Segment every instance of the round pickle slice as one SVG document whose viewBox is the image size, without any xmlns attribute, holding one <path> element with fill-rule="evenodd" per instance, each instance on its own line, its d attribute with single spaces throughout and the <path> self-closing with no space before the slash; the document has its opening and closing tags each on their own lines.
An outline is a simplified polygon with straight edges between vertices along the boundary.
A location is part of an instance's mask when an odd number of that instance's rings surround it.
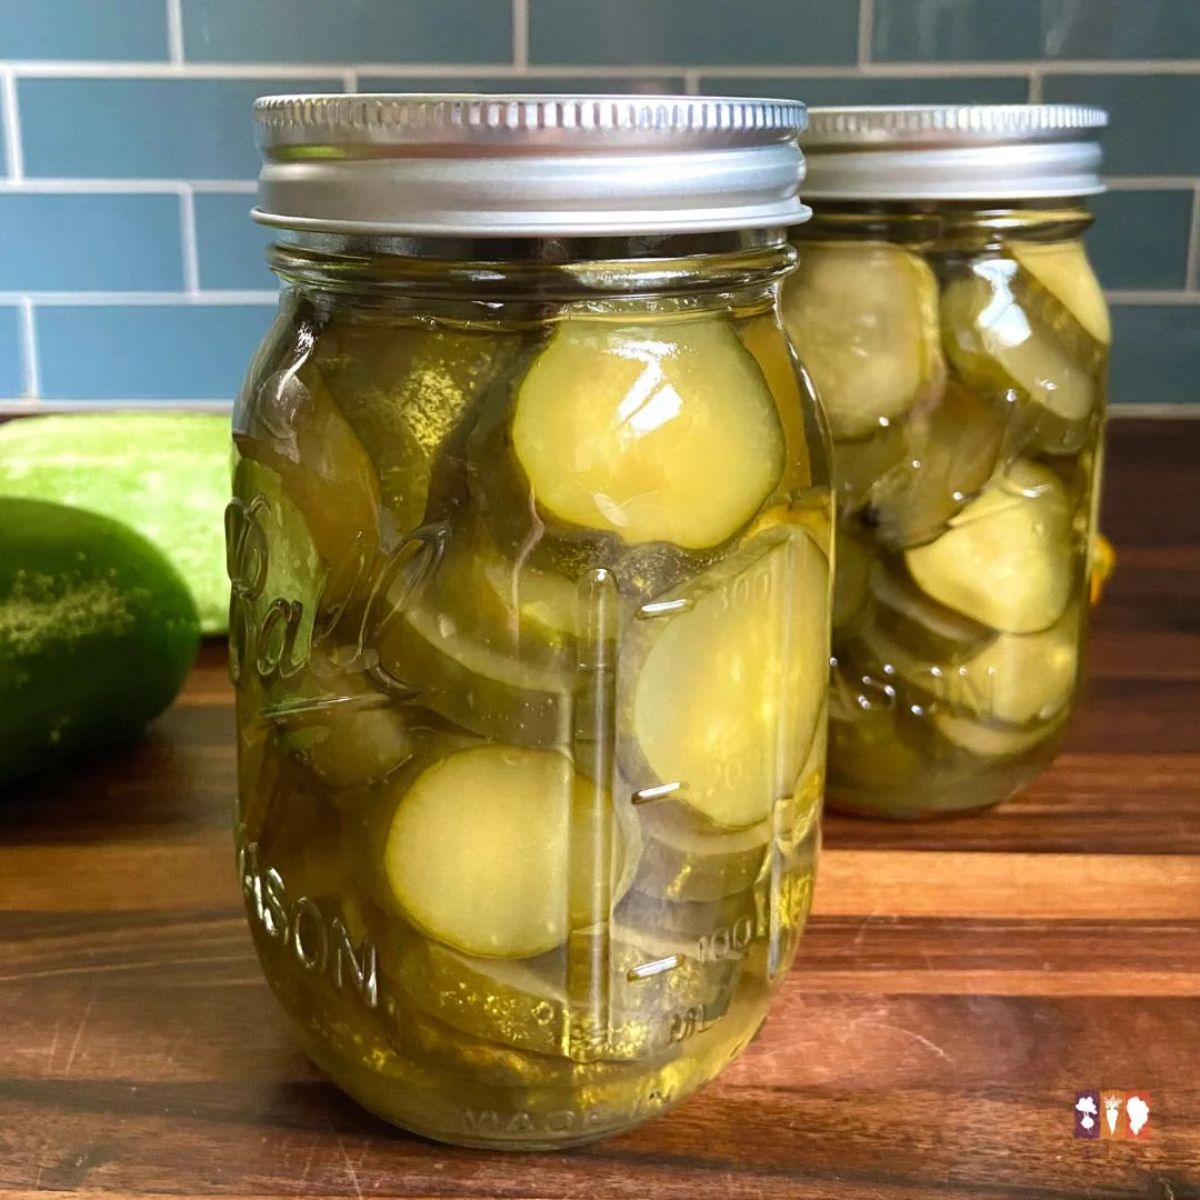
<svg viewBox="0 0 1200 1200">
<path fill-rule="evenodd" d="M 613 821 L 593 821 L 592 805 L 602 803 L 608 811 L 608 797 L 575 775 L 570 759 L 558 752 L 492 745 L 452 753 L 404 783 L 387 834 L 383 865 L 390 894 L 403 913 L 430 937 L 471 955 L 514 959 L 538 955 L 562 944 L 571 930 L 585 923 L 594 906 L 592 893 L 599 886 L 611 895 L 611 881 L 596 878 L 594 848 L 587 844 L 599 825 L 614 829 Z M 623 849 L 612 848 L 613 875 L 620 875 Z"/>
<path fill-rule="evenodd" d="M 751 826 L 767 817 L 776 798 L 790 794 L 817 728 L 828 672 L 829 635 L 828 612 L 829 581 L 827 556 L 802 526 L 777 525 L 764 531 L 713 568 L 639 610 L 624 657 L 636 664 L 625 704 L 636 748 L 657 785 L 674 785 L 675 796 L 710 820 L 727 828 Z"/>
<path fill-rule="evenodd" d="M 1030 728 L 990 725 L 969 716 L 948 712 L 935 714 L 934 723 L 941 736 L 955 746 L 979 758 L 1004 758 L 1023 754 L 1046 741 L 1061 728 L 1063 721 L 1061 716 L 1049 723 Z"/>
<path fill-rule="evenodd" d="M 1068 499 L 1058 477 L 1042 466 L 1019 459 L 1008 471 L 952 519 L 946 532 L 934 541 L 907 551 L 904 559 L 914 581 L 929 597 L 1001 632 L 1032 633 L 1049 628 L 1063 615 L 1072 589 L 1074 560 L 1071 550 L 1071 513 Z"/>
<path fill-rule="evenodd" d="M 783 473 L 784 439 L 774 400 L 762 373 L 725 316 L 653 322 L 566 318 L 519 383 L 511 423 L 512 448 L 535 504 L 552 520 L 613 535 L 629 546 L 663 541 L 691 551 L 722 545 L 753 518 Z"/>
<path fill-rule="evenodd" d="M 939 341 L 936 279 L 920 257 L 887 242 L 858 242 L 799 244 L 800 265 L 783 290 L 784 321 L 802 362 L 812 375 L 826 412 L 834 442 L 861 439 L 902 416 L 921 397 L 939 392 L 945 372 Z"/>
</svg>

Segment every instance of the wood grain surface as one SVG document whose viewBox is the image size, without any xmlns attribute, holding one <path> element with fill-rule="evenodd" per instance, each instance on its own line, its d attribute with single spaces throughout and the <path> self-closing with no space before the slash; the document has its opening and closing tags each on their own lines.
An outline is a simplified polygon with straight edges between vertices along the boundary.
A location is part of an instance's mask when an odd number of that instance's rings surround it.
<svg viewBox="0 0 1200 1200">
<path fill-rule="evenodd" d="M 220 647 L 206 648 L 183 696 L 144 739 L 63 776 L 18 788 L 0 802 L 0 1198 L 38 1194 L 154 1196 L 805 1198 L 812 1200 L 1022 1200 L 1200 1196 L 1200 423 L 1120 422 L 1111 429 L 1104 526 L 1118 547 L 1119 567 L 1097 621 L 1087 695 L 1061 758 L 1020 798 L 983 815 L 902 825 L 830 816 L 813 917 L 800 954 L 760 1037 L 716 1083 L 669 1115 L 626 1135 L 571 1153 L 536 1155 L 454 1150 L 399 1133 L 368 1115 L 324 1081 L 298 1050 L 257 971 L 234 877 L 229 829 L 234 780 L 231 697 Z M 1144 1089 L 1152 1097 L 1150 1141 L 1081 1142 L 1072 1137 L 1074 1091 L 1090 1088 Z"/>
</svg>

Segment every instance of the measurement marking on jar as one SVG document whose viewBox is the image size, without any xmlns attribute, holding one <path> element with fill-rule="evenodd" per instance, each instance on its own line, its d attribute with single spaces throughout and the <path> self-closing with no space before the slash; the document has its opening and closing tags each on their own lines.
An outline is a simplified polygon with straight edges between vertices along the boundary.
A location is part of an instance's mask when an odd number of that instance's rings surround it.
<svg viewBox="0 0 1200 1200">
<path fill-rule="evenodd" d="M 690 610 L 694 606 L 691 598 L 684 597 L 671 600 L 649 602 L 641 606 L 636 613 L 639 618 L 651 618 Z"/>
<path fill-rule="evenodd" d="M 639 805 L 680 793 L 686 789 L 686 784 L 681 781 L 676 781 L 641 789 L 632 793 L 631 800 L 633 804 Z"/>
<path fill-rule="evenodd" d="M 679 967 L 682 961 L 680 955 L 674 954 L 639 965 L 628 971 L 627 979 L 631 982 L 647 979 Z"/>
</svg>

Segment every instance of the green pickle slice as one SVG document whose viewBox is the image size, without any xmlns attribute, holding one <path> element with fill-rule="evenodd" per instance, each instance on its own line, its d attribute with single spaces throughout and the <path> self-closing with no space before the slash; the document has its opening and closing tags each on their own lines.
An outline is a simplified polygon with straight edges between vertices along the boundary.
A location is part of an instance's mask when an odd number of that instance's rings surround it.
<svg viewBox="0 0 1200 1200">
<path fill-rule="evenodd" d="M 531 499 L 550 521 L 614 536 L 628 546 L 664 541 L 692 551 L 721 545 L 747 524 L 763 504 L 783 472 L 784 438 L 775 403 L 761 371 L 726 317 L 702 317 L 630 324 L 628 320 L 570 317 L 563 321 L 518 385 L 511 418 L 511 446 Z"/>
<path fill-rule="evenodd" d="M 410 320 L 397 316 L 360 312 L 332 319 L 321 332 L 315 363 L 336 405 L 360 439 L 377 472 L 382 498 L 398 531 L 404 534 L 420 525 L 428 513 L 431 492 L 452 491 L 449 477 L 464 470 L 465 443 L 478 404 L 496 379 L 504 377 L 518 359 L 525 339 L 524 334 L 487 327 Z"/>
<path fill-rule="evenodd" d="M 923 259 L 898 246 L 886 242 L 803 243 L 799 245 L 800 264 L 783 291 L 784 321 L 802 362 L 812 375 L 826 412 L 834 442 L 862 439 L 898 419 L 923 397 L 939 393 L 946 372 L 939 343 L 936 279 Z"/>
<path fill-rule="evenodd" d="M 1068 308 L 1013 257 L 975 259 L 952 273 L 941 298 L 945 352 L 955 370 L 970 388 L 984 395 L 1015 396 L 1025 407 L 1023 419 L 1031 447 L 1048 453 L 1075 454 L 1084 446 L 1102 398 L 1101 381 L 1106 347 L 1094 339 Z"/>
<path fill-rule="evenodd" d="M 1055 474 L 1043 466 L 1020 459 L 951 520 L 947 531 L 934 541 L 905 551 L 904 560 L 915 584 L 936 601 L 1001 632 L 1024 634 L 1047 629 L 1063 615 L 1073 586 L 1073 556 L 1071 552 L 1071 508 L 1065 490 Z"/>
<path fill-rule="evenodd" d="M 610 903 L 613 878 L 597 878 L 597 855 L 589 839 L 619 828 L 612 820 L 595 820 L 591 808 L 601 803 L 601 817 L 612 813 L 608 797 L 577 776 L 568 757 L 555 751 L 491 745 L 457 751 L 426 767 L 415 779 L 402 781 L 384 849 L 384 871 L 392 900 L 410 921 L 433 938 L 470 955 L 510 958 L 534 957 L 562 944 L 571 930 L 587 923 L 596 906 L 593 893 L 600 887 Z M 624 846 L 610 846 L 611 877 L 622 875 Z"/>
<path fill-rule="evenodd" d="M 716 824 L 734 828 L 754 825 L 767 817 L 776 798 L 790 793 L 817 729 L 828 672 L 829 578 L 826 555 L 802 526 L 777 525 L 762 532 L 715 567 L 639 610 L 622 656 L 636 664 L 624 703 L 632 737 L 652 781 L 641 786 L 663 788 Z"/>
<path fill-rule="evenodd" d="M 901 549 L 931 541 L 942 533 L 950 519 L 983 489 L 1003 460 L 1013 406 L 1002 397 L 977 395 L 951 380 L 937 401 L 913 413 L 905 425 L 905 451 L 898 461 L 879 472 L 869 488 L 871 516 L 880 543 L 892 549 Z"/>
</svg>

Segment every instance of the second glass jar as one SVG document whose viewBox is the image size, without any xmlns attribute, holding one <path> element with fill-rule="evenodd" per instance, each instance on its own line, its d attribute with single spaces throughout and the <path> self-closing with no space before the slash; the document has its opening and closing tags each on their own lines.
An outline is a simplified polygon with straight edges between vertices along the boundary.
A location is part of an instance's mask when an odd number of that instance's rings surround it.
<svg viewBox="0 0 1200 1200">
<path fill-rule="evenodd" d="M 785 323 L 822 399 L 831 430 L 839 511 L 827 799 L 833 808 L 900 818 L 982 807 L 1007 798 L 1043 769 L 1054 755 L 1079 690 L 1088 616 L 1088 573 L 1098 494 L 1110 329 L 1104 299 L 1080 239 L 1091 218 L 1078 196 L 1046 196 L 1046 150 L 1073 153 L 1104 116 L 1094 111 L 1005 108 L 993 110 L 813 110 L 814 145 L 808 146 L 815 218 L 794 232 L 801 263 L 784 288 Z M 1009 162 L 995 145 L 969 200 L 952 158 L 1007 137 L 1014 152 Z M 1086 169 L 1058 187 L 1099 190 Z"/>
</svg>

